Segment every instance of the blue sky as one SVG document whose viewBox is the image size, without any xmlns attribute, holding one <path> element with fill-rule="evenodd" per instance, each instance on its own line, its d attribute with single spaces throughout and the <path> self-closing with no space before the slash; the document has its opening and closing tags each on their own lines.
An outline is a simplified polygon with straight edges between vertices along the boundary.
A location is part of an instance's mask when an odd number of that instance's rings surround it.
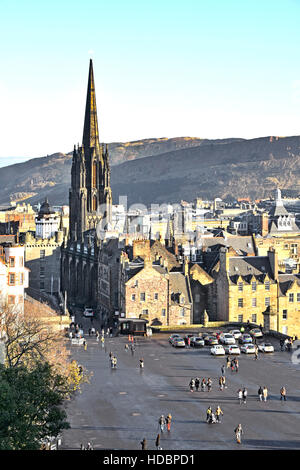
<svg viewBox="0 0 300 470">
<path fill-rule="evenodd" d="M 102 0 L 68 1 L 0 0 L 0 122 L 1 144 L 0 157 L 16 156 L 37 157 L 59 151 L 68 153 L 82 138 L 83 122 L 89 58 L 93 57 L 100 133 L 100 140 L 104 142 L 136 140 L 151 137 L 192 136 L 206 138 L 242 137 L 251 138 L 268 135 L 300 135 L 300 1 L 296 0 L 202 0 L 168 1 Z"/>
</svg>

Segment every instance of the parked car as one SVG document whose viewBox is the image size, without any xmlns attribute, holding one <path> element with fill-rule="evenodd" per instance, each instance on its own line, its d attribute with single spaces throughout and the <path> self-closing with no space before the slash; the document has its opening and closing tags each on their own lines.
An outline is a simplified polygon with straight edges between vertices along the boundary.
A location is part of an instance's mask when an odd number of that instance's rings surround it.
<svg viewBox="0 0 300 470">
<path fill-rule="evenodd" d="M 239 339 L 242 335 L 241 331 L 237 329 L 232 329 L 234 330 L 230 330 L 229 333 L 233 335 L 235 339 Z"/>
<path fill-rule="evenodd" d="M 183 347 L 183 349 L 186 345 L 184 339 L 179 337 L 175 337 L 172 343 L 173 348 L 174 347 Z"/>
<path fill-rule="evenodd" d="M 211 354 L 214 355 L 225 355 L 225 351 L 223 346 L 218 344 L 214 346 L 210 349 Z"/>
<path fill-rule="evenodd" d="M 212 345 L 210 346 L 216 345 L 220 344 L 219 343 L 216 337 L 214 336 L 206 336 L 204 340 L 206 345 Z"/>
<path fill-rule="evenodd" d="M 179 334 L 172 334 L 169 338 L 169 342 L 172 344 L 175 338 L 181 338 Z"/>
<path fill-rule="evenodd" d="M 254 344 L 249 344 L 249 343 L 247 344 L 243 344 L 240 349 L 242 350 L 240 351 L 246 354 L 254 354 L 256 349 Z"/>
<path fill-rule="evenodd" d="M 87 308 L 87 306 L 84 310 L 83 315 L 85 317 L 94 317 L 94 312 L 92 308 Z"/>
<path fill-rule="evenodd" d="M 239 343 L 244 344 L 252 343 L 252 337 L 251 335 L 246 333 L 247 334 L 243 334 L 239 339 Z"/>
<path fill-rule="evenodd" d="M 204 339 L 201 337 L 192 337 L 191 339 L 191 343 L 190 343 L 192 347 L 203 347 L 205 344 Z"/>
<path fill-rule="evenodd" d="M 272 344 L 270 343 L 262 343 L 258 345 L 258 350 L 265 353 L 270 352 L 274 352 L 274 348 Z"/>
<path fill-rule="evenodd" d="M 225 352 L 226 354 L 230 354 L 239 355 L 241 352 L 240 348 L 236 344 L 234 345 L 229 345 L 225 346 Z"/>
<path fill-rule="evenodd" d="M 220 340 L 219 338 L 220 343 L 229 345 L 230 344 L 235 344 L 235 340 L 234 336 L 229 333 L 223 333 L 222 335 L 221 333 Z"/>
<path fill-rule="evenodd" d="M 255 328 L 249 331 L 250 335 L 256 338 L 260 338 L 263 337 L 263 333 L 261 332 L 260 328 Z"/>
</svg>

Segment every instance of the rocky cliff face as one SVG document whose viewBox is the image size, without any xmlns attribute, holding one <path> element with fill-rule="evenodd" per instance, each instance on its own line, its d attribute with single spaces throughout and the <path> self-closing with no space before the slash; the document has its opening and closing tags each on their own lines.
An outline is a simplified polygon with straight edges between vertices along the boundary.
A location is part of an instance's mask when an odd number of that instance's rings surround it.
<svg viewBox="0 0 300 470">
<path fill-rule="evenodd" d="M 118 202 L 119 195 L 127 195 L 129 204 L 136 202 L 147 204 L 154 203 L 177 202 L 183 199 L 190 201 L 198 196 L 203 198 L 226 197 L 244 197 L 259 198 L 269 196 L 276 186 L 300 192 L 300 135 L 295 137 L 275 138 L 268 137 L 248 140 L 242 139 L 209 140 L 185 137 L 170 139 L 149 139 L 127 143 L 113 143 L 109 145 L 112 168 L 111 179 L 114 203 Z M 72 154 L 57 153 L 49 156 L 6 167 L 0 169 L 0 204 L 9 204 L 10 200 L 26 200 L 32 203 L 40 202 L 47 196 L 52 204 L 68 204 L 68 196 L 70 184 Z"/>
</svg>

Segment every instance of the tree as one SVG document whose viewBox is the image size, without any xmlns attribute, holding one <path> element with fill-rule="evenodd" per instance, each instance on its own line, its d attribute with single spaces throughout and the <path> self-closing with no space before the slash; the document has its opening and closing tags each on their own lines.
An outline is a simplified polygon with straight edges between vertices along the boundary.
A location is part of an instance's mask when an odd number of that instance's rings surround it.
<svg viewBox="0 0 300 470">
<path fill-rule="evenodd" d="M 0 366 L 0 450 L 36 450 L 41 448 L 42 440 L 50 436 L 56 437 L 64 429 L 69 428 L 65 411 L 60 406 L 68 394 L 67 377 L 57 374 L 49 363 L 38 362 L 29 370 L 22 365 L 11 367 Z"/>
<path fill-rule="evenodd" d="M 55 312 L 47 306 L 38 302 L 30 303 L 28 301 L 25 305 L 25 310 L 24 315 L 19 313 L 8 307 L 2 309 L 0 316 L 0 336 L 4 340 L 6 360 L 7 367 L 16 367 L 23 365 L 30 369 L 38 361 L 47 362 L 52 365 L 56 373 L 66 376 L 70 394 L 81 387 L 79 386 L 89 380 L 89 376 L 85 370 L 81 370 L 79 365 L 74 361 L 70 362 L 70 353 L 66 346 L 66 338 L 63 331 L 56 329 L 57 324 L 50 321 L 57 316 Z"/>
</svg>

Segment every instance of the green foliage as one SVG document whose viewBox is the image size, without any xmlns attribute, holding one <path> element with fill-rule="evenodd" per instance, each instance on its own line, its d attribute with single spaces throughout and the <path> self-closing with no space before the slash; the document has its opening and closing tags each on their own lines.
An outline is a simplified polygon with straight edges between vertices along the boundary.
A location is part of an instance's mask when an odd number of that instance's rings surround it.
<svg viewBox="0 0 300 470">
<path fill-rule="evenodd" d="M 70 428 L 66 420 L 66 412 L 59 407 L 68 395 L 68 387 L 66 383 L 66 377 L 56 374 L 53 370 L 52 366 L 47 363 L 37 363 L 34 368 L 28 370 L 23 366 L 8 368 L 0 365 L 0 450 L 36 450 L 41 448 L 41 440 L 51 436 L 56 437 L 62 429 Z"/>
</svg>

